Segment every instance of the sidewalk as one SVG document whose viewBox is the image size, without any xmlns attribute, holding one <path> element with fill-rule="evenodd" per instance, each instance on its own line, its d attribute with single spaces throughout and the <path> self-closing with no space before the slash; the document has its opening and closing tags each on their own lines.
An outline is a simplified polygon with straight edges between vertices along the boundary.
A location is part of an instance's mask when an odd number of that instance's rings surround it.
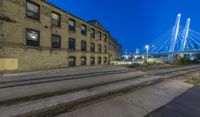
<svg viewBox="0 0 200 117">
<path fill-rule="evenodd" d="M 122 94 L 123 95 L 119 96 L 102 101 L 91 105 L 86 106 L 77 110 L 71 112 L 67 112 L 59 115 L 56 117 L 143 117 L 154 110 L 163 106 L 168 103 L 176 97 L 193 87 L 192 85 L 188 84 L 185 83 L 179 80 L 167 80 L 167 81 L 148 87 L 138 90 L 134 92 L 134 91 Z M 166 116 L 169 117 L 179 117 L 177 116 Z"/>
<path fill-rule="evenodd" d="M 176 98 L 171 102 L 166 105 L 167 106 L 162 107 L 159 109 L 153 112 L 146 116 L 144 117 L 200 117 L 200 88 L 199 86 L 195 86 L 180 96 Z"/>
</svg>

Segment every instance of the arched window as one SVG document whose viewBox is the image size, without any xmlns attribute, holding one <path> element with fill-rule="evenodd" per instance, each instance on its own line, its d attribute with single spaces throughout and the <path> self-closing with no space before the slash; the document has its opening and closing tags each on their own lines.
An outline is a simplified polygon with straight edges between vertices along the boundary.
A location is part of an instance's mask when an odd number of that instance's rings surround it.
<svg viewBox="0 0 200 117">
<path fill-rule="evenodd" d="M 91 57 L 90 60 L 90 64 L 93 65 L 95 64 L 95 57 Z"/>
<path fill-rule="evenodd" d="M 101 57 L 98 57 L 98 64 L 101 64 Z"/>
<path fill-rule="evenodd" d="M 70 56 L 69 59 L 69 66 L 75 66 L 76 64 L 76 57 L 72 56 Z"/>
<path fill-rule="evenodd" d="M 83 56 L 82 58 L 81 56 L 81 65 L 86 65 L 87 63 L 87 58 Z"/>
</svg>

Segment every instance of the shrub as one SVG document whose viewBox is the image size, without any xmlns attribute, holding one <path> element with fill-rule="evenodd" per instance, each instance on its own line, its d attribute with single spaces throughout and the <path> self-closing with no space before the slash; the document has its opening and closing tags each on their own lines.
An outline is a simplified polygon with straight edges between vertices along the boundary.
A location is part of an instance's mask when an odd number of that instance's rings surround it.
<svg viewBox="0 0 200 117">
<path fill-rule="evenodd" d="M 137 63 L 133 63 L 133 64 L 126 66 L 129 68 L 133 68 L 141 66 L 141 64 Z"/>
<path fill-rule="evenodd" d="M 170 64 L 170 62 L 166 60 L 164 60 L 163 63 L 166 64 Z"/>
<path fill-rule="evenodd" d="M 192 60 L 183 58 L 178 58 L 180 59 L 173 60 L 172 59 L 171 64 L 179 65 L 183 65 L 192 64 L 194 62 Z"/>
<path fill-rule="evenodd" d="M 186 83 L 187 83 L 200 86 L 200 77 L 196 78 L 193 78 L 189 80 L 186 81 Z"/>
</svg>

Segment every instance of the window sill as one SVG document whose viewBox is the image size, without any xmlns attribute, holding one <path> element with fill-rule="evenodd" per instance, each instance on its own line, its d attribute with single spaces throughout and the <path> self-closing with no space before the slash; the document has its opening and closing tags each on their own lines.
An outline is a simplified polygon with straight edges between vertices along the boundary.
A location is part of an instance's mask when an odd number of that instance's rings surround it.
<svg viewBox="0 0 200 117">
<path fill-rule="evenodd" d="M 26 19 L 31 19 L 33 21 L 39 22 L 40 24 L 40 18 L 36 18 L 28 16 L 25 16 Z"/>
<path fill-rule="evenodd" d="M 61 26 L 57 26 L 51 25 L 51 27 L 57 29 L 61 29 Z"/>
<path fill-rule="evenodd" d="M 68 52 L 76 52 L 76 50 L 69 49 Z"/>
<path fill-rule="evenodd" d="M 68 30 L 69 33 L 74 33 L 75 35 L 76 31 Z"/>
<path fill-rule="evenodd" d="M 54 51 L 58 50 L 61 50 L 61 48 L 52 48 L 49 50 L 53 51 L 56 50 Z"/>
<path fill-rule="evenodd" d="M 27 48 L 30 49 L 28 48 L 33 49 L 43 49 L 39 46 L 34 46 L 26 45 L 25 48 Z"/>
<path fill-rule="evenodd" d="M 80 35 L 82 36 L 86 36 L 88 35 L 82 34 Z"/>
</svg>

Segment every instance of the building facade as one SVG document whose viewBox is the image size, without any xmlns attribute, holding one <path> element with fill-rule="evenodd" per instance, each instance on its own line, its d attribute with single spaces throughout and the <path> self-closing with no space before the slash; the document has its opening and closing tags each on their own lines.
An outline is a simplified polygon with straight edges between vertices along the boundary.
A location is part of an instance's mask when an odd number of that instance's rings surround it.
<svg viewBox="0 0 200 117">
<path fill-rule="evenodd" d="M 115 38 L 111 37 L 109 41 L 109 60 L 112 64 L 113 61 L 116 61 L 121 60 L 122 52 L 122 47 L 119 43 Z"/>
<path fill-rule="evenodd" d="M 48 69 L 66 67 L 70 66 L 93 65 L 108 64 L 109 57 L 108 50 L 110 37 L 108 32 L 104 29 L 100 23 L 96 20 L 88 22 L 61 9 L 51 4 L 44 0 L 0 0 L 0 58 L 7 62 L 6 65 L 1 65 L 5 67 L 0 69 L 7 70 L 6 66 L 17 64 L 15 68 L 10 68 L 20 71 L 26 71 Z M 3 64 L 1 59 L 0 65 Z"/>
</svg>

